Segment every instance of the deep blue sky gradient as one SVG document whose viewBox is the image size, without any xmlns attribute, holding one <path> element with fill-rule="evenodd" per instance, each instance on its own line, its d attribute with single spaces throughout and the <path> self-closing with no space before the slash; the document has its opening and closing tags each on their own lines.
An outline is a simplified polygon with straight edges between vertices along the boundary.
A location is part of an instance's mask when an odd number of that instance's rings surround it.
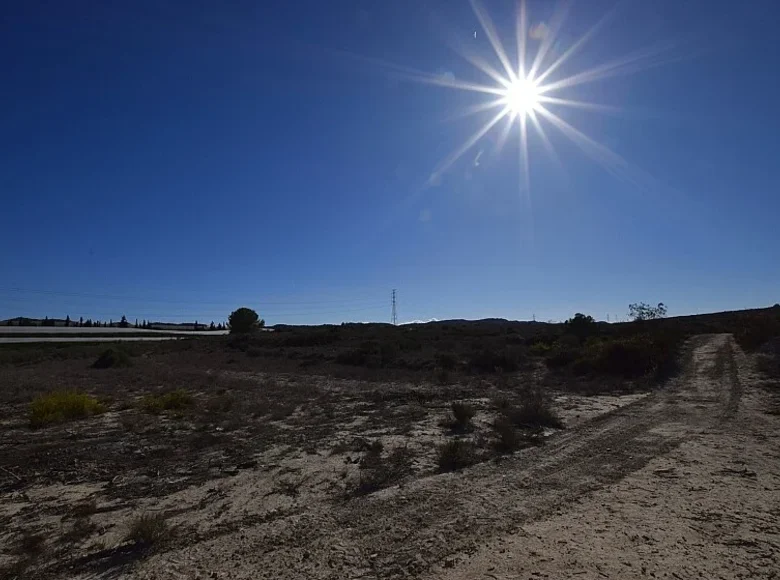
<svg viewBox="0 0 780 580">
<path fill-rule="evenodd" d="M 487 317 L 563 319 L 580 310 L 600 318 L 625 316 L 629 301 L 667 302 L 671 315 L 761 306 L 780 301 L 778 167 L 780 131 L 780 40 L 775 32 L 780 6 L 771 1 L 622 1 L 610 22 L 560 71 L 559 78 L 663 41 L 676 43 L 663 65 L 573 88 L 565 96 L 621 107 L 622 115 L 556 109 L 561 116 L 650 176 L 636 182 L 613 176 L 549 125 L 545 126 L 563 166 L 554 164 L 538 138 L 531 137 L 531 206 L 519 193 L 517 129 L 501 152 L 495 151 L 499 131 L 491 132 L 431 186 L 427 180 L 436 166 L 493 114 L 451 119 L 483 96 L 406 81 L 377 60 L 476 82 L 490 82 L 447 45 L 452 39 L 487 57 L 491 51 L 468 2 L 401 0 L 387 3 L 355 0 L 268 2 L 25 2 L 7 3 L 0 21 L 0 315 L 187 320 L 220 320 L 239 304 L 256 307 L 268 322 L 307 323 L 389 319 L 389 289 L 398 287 L 400 320 Z M 555 49 L 562 51 L 616 5 L 611 1 L 574 2 Z M 485 1 L 510 54 L 515 54 L 513 3 Z M 553 3 L 530 0 L 529 24 L 550 20 Z"/>
</svg>

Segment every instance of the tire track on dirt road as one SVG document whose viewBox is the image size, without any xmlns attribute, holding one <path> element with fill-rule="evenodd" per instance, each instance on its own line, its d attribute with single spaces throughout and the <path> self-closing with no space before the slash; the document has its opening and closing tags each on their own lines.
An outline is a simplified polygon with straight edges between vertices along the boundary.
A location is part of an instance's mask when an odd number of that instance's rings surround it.
<svg viewBox="0 0 780 580">
<path fill-rule="evenodd" d="M 677 446 L 691 433 L 716 427 L 736 412 L 741 391 L 736 371 L 733 340 L 730 335 L 708 335 L 691 339 L 684 372 L 667 387 L 636 403 L 553 437 L 544 447 L 521 453 L 499 465 L 483 464 L 465 472 L 428 478 L 345 507 L 336 516 L 339 526 L 352 531 L 345 540 L 358 548 L 366 560 L 366 578 L 398 578 L 418 575 L 438 566 L 453 567 L 458 559 L 478 550 L 478 546 L 495 537 L 521 532 L 521 526 L 547 514 L 557 513 L 585 494 L 613 483 Z"/>
<path fill-rule="evenodd" d="M 734 361 L 735 349 L 731 335 L 710 335 L 692 338 L 686 345 L 683 372 L 669 384 L 634 403 L 552 436 L 544 446 L 521 451 L 510 457 L 474 466 L 461 472 L 431 476 L 361 498 L 313 504 L 296 513 L 278 513 L 258 526 L 247 518 L 216 536 L 184 545 L 153 560 L 132 575 L 137 578 L 159 579 L 200 577 L 193 571 L 218 570 L 219 578 L 343 579 L 348 578 L 383 579 L 433 577 L 448 573 L 458 580 L 485 576 L 456 575 L 469 557 L 490 559 L 505 541 L 525 539 L 525 528 L 558 516 L 565 518 L 596 493 L 611 494 L 621 481 L 676 448 L 694 434 L 721 430 L 738 411 L 741 392 Z M 245 482 L 240 501 L 253 501 L 251 476 Z M 599 517 L 609 517 L 612 507 L 606 499 L 605 506 L 594 512 Z M 585 538 L 591 532 L 586 525 L 582 534 Z"/>
</svg>

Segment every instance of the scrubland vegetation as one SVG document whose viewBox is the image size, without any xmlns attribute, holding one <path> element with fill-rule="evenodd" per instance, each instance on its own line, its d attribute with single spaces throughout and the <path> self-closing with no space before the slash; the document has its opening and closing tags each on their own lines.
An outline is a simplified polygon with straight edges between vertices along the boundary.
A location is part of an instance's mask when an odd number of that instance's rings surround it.
<svg viewBox="0 0 780 580">
<path fill-rule="evenodd" d="M 158 503 L 189 490 L 210 489 L 213 481 L 256 473 L 260 495 L 295 510 L 305 502 L 363 502 L 368 495 L 390 492 L 427 477 L 457 477 L 473 469 L 544 447 L 547 436 L 568 428 L 579 397 L 650 392 L 677 373 L 687 338 L 695 334 L 731 332 L 742 349 L 760 354 L 767 375 L 780 376 L 773 339 L 780 335 L 780 306 L 771 309 L 666 319 L 649 316 L 631 323 L 606 324 L 579 313 L 563 324 L 492 320 L 439 322 L 420 325 L 351 324 L 316 327 L 279 326 L 260 332 L 260 317 L 231 318 L 232 334 L 156 343 L 13 345 L 0 346 L 0 423 L 2 427 L 0 491 L 8 494 L 30 486 L 101 485 L 99 494 L 56 507 L 64 522 L 57 531 L 45 522 L 24 530 L 8 527 L 17 519 L 2 514 L 5 544 L 26 552 L 1 554 L 4 571 L 56 578 L 69 566 L 85 566 L 94 560 L 109 568 L 178 545 L 195 532 L 172 527 L 168 511 L 158 510 Z M 122 517 L 101 518 L 101 509 L 119 510 Z"/>
</svg>

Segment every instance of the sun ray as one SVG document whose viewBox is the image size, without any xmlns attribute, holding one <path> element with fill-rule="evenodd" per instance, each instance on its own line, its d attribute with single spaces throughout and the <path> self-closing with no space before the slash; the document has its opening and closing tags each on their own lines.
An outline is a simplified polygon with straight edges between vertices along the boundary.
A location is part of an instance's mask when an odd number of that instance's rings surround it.
<svg viewBox="0 0 780 580">
<path fill-rule="evenodd" d="M 439 177 L 454 163 L 480 139 L 486 134 L 503 118 L 508 114 L 508 107 L 505 107 L 489 121 L 473 134 L 457 149 L 448 156 L 432 173 L 429 182 L 435 181 L 435 179 Z"/>
<path fill-rule="evenodd" d="M 647 179 L 643 176 L 638 180 L 635 174 L 640 171 L 632 166 L 629 162 L 606 146 L 591 138 L 542 106 L 537 109 L 540 114 L 546 118 L 567 137 L 585 153 L 601 165 L 606 170 L 615 176 L 637 186 L 645 186 L 641 182 Z"/>
<path fill-rule="evenodd" d="M 539 121 L 535 109 L 528 114 L 534 127 L 541 139 L 544 146 L 548 153 L 559 168 L 565 173 L 565 168 L 547 135 L 547 134 L 543 127 Z"/>
<path fill-rule="evenodd" d="M 517 17 L 516 29 L 518 58 L 518 79 L 527 79 L 525 70 L 526 48 L 527 36 L 526 9 L 525 0 L 520 0 Z"/>
<path fill-rule="evenodd" d="M 551 83 L 540 85 L 539 89 L 540 93 L 550 92 L 622 74 L 629 74 L 645 67 L 639 65 L 643 60 L 648 60 L 671 49 L 671 45 L 663 44 L 655 47 L 636 52 L 626 56 L 592 68 Z"/>
<path fill-rule="evenodd" d="M 476 16 L 496 55 L 507 73 L 507 77 L 510 82 L 514 81 L 516 77 L 512 66 L 508 58 L 491 20 L 489 16 L 482 7 L 478 4 L 478 0 L 470 0 L 471 7 Z"/>
<path fill-rule="evenodd" d="M 529 164 L 527 134 L 527 119 L 528 115 L 524 115 L 520 120 L 520 127 L 519 136 L 520 144 L 519 151 L 520 161 L 519 166 L 522 173 L 520 197 L 525 203 L 526 207 L 525 215 L 528 221 L 528 227 L 526 231 L 529 237 L 529 241 L 532 247 L 535 243 L 535 230 L 533 212 L 533 202 L 530 189 L 530 183 Z"/>
<path fill-rule="evenodd" d="M 527 115 L 523 115 L 520 119 L 521 152 L 521 169 L 523 177 L 523 190 L 530 199 L 530 170 L 528 146 Z"/>
<path fill-rule="evenodd" d="M 624 110 L 618 107 L 587 102 L 571 99 L 548 96 L 543 94 L 537 97 L 537 102 L 554 105 L 559 105 L 574 108 L 610 113 L 622 113 Z"/>
<path fill-rule="evenodd" d="M 537 72 L 542 65 L 547 53 L 555 41 L 562 25 L 566 18 L 571 5 L 570 2 L 560 4 L 554 14 L 550 24 L 534 58 L 532 65 L 528 73 L 527 78 L 534 80 Z"/>
<path fill-rule="evenodd" d="M 424 75 L 405 75 L 404 78 L 411 81 L 438 86 L 446 88 L 457 89 L 488 94 L 501 95 L 505 94 L 505 89 L 463 81 L 441 75 L 435 75 L 428 74 Z"/>
<path fill-rule="evenodd" d="M 500 153 L 508 140 L 509 134 L 514 125 L 517 115 L 518 114 L 510 110 L 510 113 L 505 116 L 507 121 L 500 134 L 496 144 L 496 153 Z"/>
<path fill-rule="evenodd" d="M 460 80 L 441 74 L 435 74 L 411 67 L 396 64 L 382 59 L 355 54 L 347 51 L 331 49 L 330 52 L 336 55 L 379 67 L 393 74 L 398 78 L 409 81 L 449 88 L 496 95 L 504 95 L 504 89 L 500 87 L 479 84 Z M 502 84 L 506 85 L 507 81 L 505 79 Z"/>
<path fill-rule="evenodd" d="M 554 72 L 573 55 L 581 49 L 614 15 L 616 11 L 616 5 L 606 14 L 579 39 L 570 47 L 555 61 L 537 77 L 533 79 L 537 84 L 541 85 L 546 78 Z"/>
<path fill-rule="evenodd" d="M 467 107 L 456 113 L 445 117 L 441 121 L 447 122 L 466 118 L 485 111 L 499 107 L 505 107 L 506 105 L 504 97 L 486 102 L 480 103 Z"/>
</svg>

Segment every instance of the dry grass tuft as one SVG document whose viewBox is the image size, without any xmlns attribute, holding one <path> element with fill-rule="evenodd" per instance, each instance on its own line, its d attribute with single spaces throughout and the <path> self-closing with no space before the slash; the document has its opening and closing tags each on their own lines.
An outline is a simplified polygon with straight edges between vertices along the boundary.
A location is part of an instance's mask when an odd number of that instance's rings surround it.
<svg viewBox="0 0 780 580">
<path fill-rule="evenodd" d="M 151 548 L 160 544 L 168 537 L 170 530 L 163 514 L 158 513 L 156 514 L 142 514 L 134 518 L 130 523 L 125 539 L 142 548 Z"/>
<path fill-rule="evenodd" d="M 190 393 L 183 389 L 179 389 L 167 393 L 157 394 L 151 394 L 144 397 L 141 401 L 141 407 L 148 412 L 153 413 L 160 413 L 164 411 L 181 411 L 191 407 L 194 403 L 194 399 Z"/>
<path fill-rule="evenodd" d="M 32 402 L 30 408 L 30 426 L 34 428 L 80 419 L 105 412 L 105 406 L 95 398 L 83 393 L 72 391 L 55 391 L 35 398 Z"/>
</svg>

